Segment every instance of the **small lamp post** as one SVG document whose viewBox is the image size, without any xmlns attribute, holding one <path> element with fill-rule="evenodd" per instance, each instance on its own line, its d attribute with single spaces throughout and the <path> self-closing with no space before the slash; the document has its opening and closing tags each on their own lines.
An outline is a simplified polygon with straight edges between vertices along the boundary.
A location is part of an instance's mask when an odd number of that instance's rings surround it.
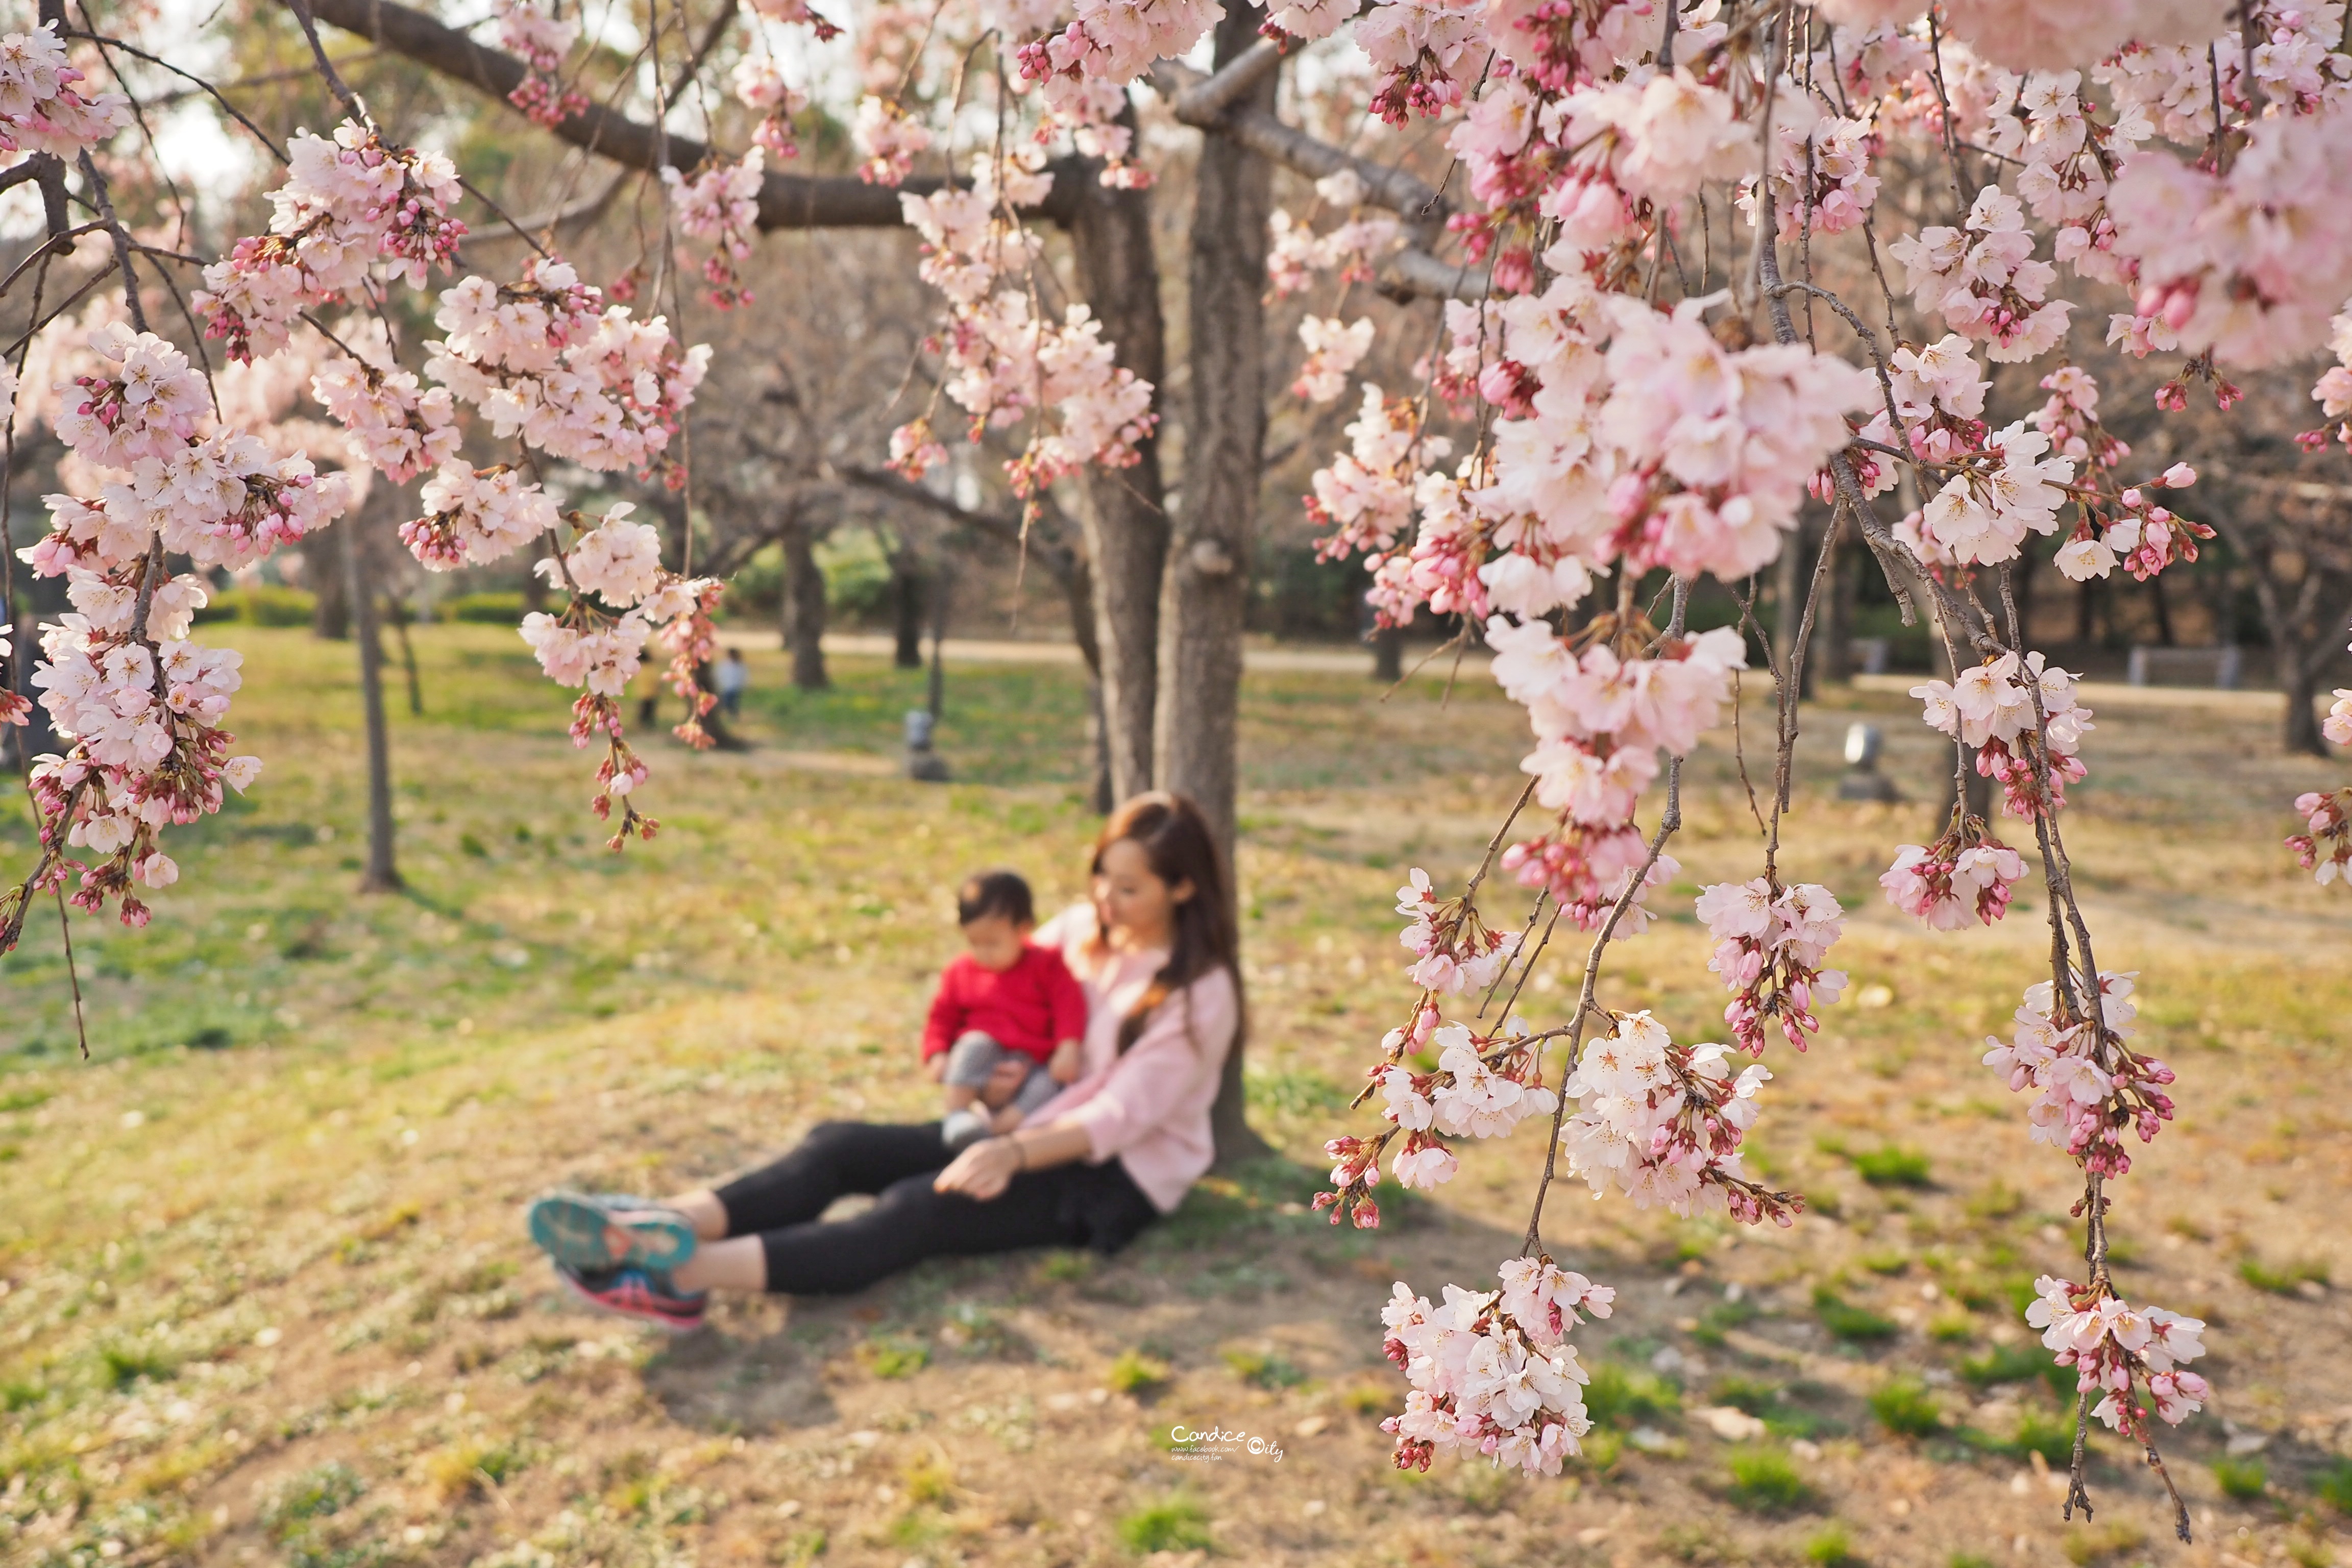
<svg viewBox="0 0 2352 1568">
<path fill-rule="evenodd" d="M 906 773 L 908 778 L 922 782 L 947 782 L 950 775 L 947 762 L 934 751 L 935 715 L 924 708 L 908 711 L 905 716 Z"/>
<path fill-rule="evenodd" d="M 1858 721 L 1849 726 L 1844 742 L 1844 755 L 1848 766 L 1838 785 L 1839 800 L 1894 803 L 1902 798 L 1894 783 L 1876 770 L 1883 746 L 1883 734 L 1875 724 Z"/>
</svg>

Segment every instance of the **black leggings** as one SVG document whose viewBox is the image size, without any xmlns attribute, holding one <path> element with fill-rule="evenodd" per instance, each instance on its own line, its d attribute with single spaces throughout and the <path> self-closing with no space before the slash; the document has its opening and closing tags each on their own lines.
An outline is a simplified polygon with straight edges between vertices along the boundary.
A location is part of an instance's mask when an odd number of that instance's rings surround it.
<svg viewBox="0 0 2352 1568">
<path fill-rule="evenodd" d="M 927 1258 L 986 1254 L 1038 1247 L 1087 1247 L 1106 1255 L 1117 1251 L 1159 1215 L 1116 1158 L 1097 1165 L 1076 1163 L 1015 1174 L 1005 1190 L 990 1202 L 933 1190 L 932 1178 L 950 1159 L 937 1122 L 914 1125 L 828 1121 L 815 1126 L 800 1144 L 778 1161 L 715 1189 L 727 1215 L 729 1237 L 757 1235 L 764 1250 L 769 1291 L 806 1295 L 853 1293 Z M 817 1219 L 835 1199 L 848 1193 L 877 1194 L 876 1205 L 854 1218 L 826 1223 Z"/>
</svg>

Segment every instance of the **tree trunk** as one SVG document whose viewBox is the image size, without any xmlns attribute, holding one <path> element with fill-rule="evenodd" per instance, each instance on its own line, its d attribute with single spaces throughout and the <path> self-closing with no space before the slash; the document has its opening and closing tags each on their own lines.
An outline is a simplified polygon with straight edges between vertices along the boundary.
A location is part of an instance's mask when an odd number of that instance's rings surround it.
<svg viewBox="0 0 2352 1568">
<path fill-rule="evenodd" d="M 1119 800 L 1153 786 L 1162 586 L 1171 534 L 1156 437 L 1138 446 L 1139 462 L 1121 470 L 1090 465 L 1084 472 L 1081 526 L 1093 575 L 1093 607 L 1111 794 Z M 1108 189 L 1090 177 L 1081 184 L 1068 230 L 1080 292 L 1116 349 L 1116 363 L 1155 386 L 1155 404 L 1165 416 L 1165 335 L 1149 191 Z M 1120 119 L 1132 129 L 1135 116 L 1130 107 Z M 1203 156 L 1218 151 L 1220 139 L 1212 138 Z"/>
<path fill-rule="evenodd" d="M 368 785 L 368 853 L 360 885 L 362 894 L 395 891 L 403 886 L 394 860 L 394 826 L 392 810 L 388 730 L 383 690 L 383 653 L 366 540 L 362 531 L 372 510 L 363 508 L 343 525 L 340 551 L 344 567 L 343 584 L 358 650 L 366 731 Z"/>
<path fill-rule="evenodd" d="M 352 618 L 349 593 L 348 543 L 345 531 L 331 528 L 306 540 L 301 550 L 303 572 L 314 596 L 312 625 L 313 636 L 322 639 L 342 640 L 351 637 Z"/>
<path fill-rule="evenodd" d="M 420 672 L 408 627 L 411 617 L 406 605 L 387 593 L 382 600 L 383 616 L 393 626 L 400 646 L 409 706 L 413 717 L 422 717 L 425 711 L 422 694 Z"/>
<path fill-rule="evenodd" d="M 2321 756 L 2329 755 L 2315 707 L 2318 676 L 2327 656 L 2300 634 L 2301 628 L 2273 622 L 2270 639 L 2273 653 L 2275 677 L 2286 699 L 2283 742 L 2288 752 Z"/>
<path fill-rule="evenodd" d="M 919 560 L 911 542 L 902 537 L 890 557 L 892 578 L 891 591 L 894 617 L 894 668 L 915 669 L 923 667 L 923 583 Z"/>
<path fill-rule="evenodd" d="M 1808 531 L 1801 521 L 1786 538 L 1775 565 L 1775 653 L 1782 662 L 1792 658 L 1798 638 L 1817 547 L 1809 547 Z M 1808 658 L 1806 668 L 1799 671 L 1799 698 L 1811 695 L 1818 685 L 1813 659 Z"/>
<path fill-rule="evenodd" d="M 944 694 L 943 645 L 950 612 L 951 580 L 942 562 L 941 569 L 932 574 L 929 584 L 930 657 L 927 685 L 928 709 L 935 728 L 943 716 Z"/>
<path fill-rule="evenodd" d="M 1390 626 L 1374 630 L 1370 636 L 1373 655 L 1372 679 L 1384 685 L 1393 686 L 1404 678 L 1404 641 L 1402 627 Z"/>
<path fill-rule="evenodd" d="M 784 530 L 782 540 L 785 568 L 782 596 L 783 645 L 791 656 L 793 684 L 802 690 L 822 690 L 830 687 L 822 646 L 826 612 L 824 578 L 814 557 L 814 537 L 807 527 L 795 518 Z"/>
<path fill-rule="evenodd" d="M 1182 510 L 1171 531 L 1160 601 L 1154 763 L 1159 787 L 1189 795 L 1200 805 L 1232 865 L 1236 817 L 1236 723 L 1246 584 L 1263 469 L 1265 340 L 1262 303 L 1271 181 L 1269 165 L 1229 137 L 1207 135 L 1199 157 L 1189 272 L 1191 402 L 1186 427 Z M 1218 1163 L 1228 1165 L 1264 1154 L 1268 1147 L 1245 1122 L 1243 1040 L 1237 1039 L 1226 1061 L 1211 1117 Z M 1215 62 L 1221 68 L 1257 43 L 1258 13 L 1242 0 L 1229 0 L 1215 36 Z M 1274 109 L 1278 78 L 1270 73 L 1243 106 Z"/>
</svg>

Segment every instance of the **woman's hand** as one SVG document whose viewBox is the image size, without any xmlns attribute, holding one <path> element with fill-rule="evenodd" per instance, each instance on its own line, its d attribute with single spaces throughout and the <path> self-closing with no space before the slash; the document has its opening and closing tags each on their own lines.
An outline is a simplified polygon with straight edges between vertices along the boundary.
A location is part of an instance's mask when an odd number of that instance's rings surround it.
<svg viewBox="0 0 2352 1568">
<path fill-rule="evenodd" d="M 1022 1149 L 1012 1136 L 992 1137 L 968 1146 L 934 1178 L 934 1190 L 943 1193 L 961 1193 L 979 1202 L 992 1201 L 1002 1194 L 1024 1163 Z"/>
</svg>

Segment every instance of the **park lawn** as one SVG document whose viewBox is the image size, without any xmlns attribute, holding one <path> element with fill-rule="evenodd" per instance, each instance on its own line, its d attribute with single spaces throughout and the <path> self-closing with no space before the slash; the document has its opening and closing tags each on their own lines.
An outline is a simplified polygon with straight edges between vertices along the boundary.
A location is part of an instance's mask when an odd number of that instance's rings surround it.
<svg viewBox="0 0 2352 1568">
<path fill-rule="evenodd" d="M 1474 1149 L 1436 1199 L 1391 1203 L 1379 1232 L 1335 1231 L 1308 1212 L 1323 1139 L 1371 1120 L 1344 1106 L 1403 996 L 1390 892 L 1410 865 L 1458 878 L 1516 794 L 1522 721 L 1480 677 L 1417 679 L 1393 695 L 1346 676 L 1252 676 L 1244 689 L 1242 858 L 1254 1118 L 1284 1155 L 1204 1184 L 1176 1219 L 1109 1263 L 1060 1254 L 929 1267 L 846 1302 L 730 1302 L 707 1334 L 676 1343 L 574 1309 L 520 1237 L 520 1205 L 556 1181 L 658 1189 L 722 1175 L 827 1117 L 927 1115 L 911 1046 L 932 973 L 956 945 L 946 889 L 964 868 L 1013 863 L 1051 900 L 1075 896 L 1093 820 L 1081 798 L 1084 693 L 1066 666 L 950 669 L 942 788 L 895 777 L 893 745 L 922 676 L 842 659 L 831 693 L 789 692 L 776 653 L 755 653 L 746 752 L 700 756 L 652 742 L 654 843 L 608 855 L 557 692 L 507 631 L 418 628 L 424 718 L 394 711 L 404 895 L 353 895 L 364 814 L 349 646 L 236 627 L 250 675 L 234 724 L 268 766 L 248 798 L 173 842 L 184 872 L 143 932 L 79 921 L 73 933 L 92 1060 L 83 1063 L 53 916 L 0 973 L 0 1561 L 31 1563 L 1108 1563 L 1139 1559 L 1433 1564 L 1830 1560 L 1835 1531 L 1866 1563 L 2169 1561 L 2155 1484 L 2119 1445 L 2099 1442 L 2097 1520 L 2064 1523 L 2040 1458 L 2063 1414 L 2016 1310 L 2035 1273 L 2068 1262 L 2069 1165 L 2024 1139 L 2021 1107 L 1978 1063 L 2047 941 L 2027 899 L 2000 930 L 1931 937 L 1893 916 L 1873 884 L 1896 845 L 1932 831 L 1929 805 L 1842 806 L 1825 795 L 1845 721 L 1885 724 L 1892 776 L 1931 801 L 1937 750 L 1903 698 L 1833 692 L 1807 715 L 1807 766 L 1782 865 L 1845 901 L 1853 988 L 1806 1057 L 1775 1053 L 1757 1163 L 1814 1203 L 1790 1232 L 1743 1233 L 1554 1193 L 1544 1232 L 1557 1256 L 1622 1289 L 1617 1315 L 1580 1335 L 1601 1430 L 1569 1477 L 1528 1482 L 1456 1462 L 1401 1477 L 1375 1423 L 1402 1401 L 1376 1323 L 1392 1280 L 1475 1287 L 1518 1247 L 1541 1139 Z M 2245 1562 L 2341 1552 L 2352 1383 L 2341 1366 L 2345 1112 L 2352 904 L 2310 886 L 2278 847 L 2285 799 L 2332 770 L 2273 758 L 2260 718 L 2187 706 L 2102 711 L 2067 825 L 2103 963 L 2139 972 L 2147 1036 L 2179 1072 L 2183 1115 L 2116 1191 L 2124 1290 L 2209 1318 L 2215 1403 L 2170 1445 L 2201 1534 Z M 1612 955 L 1601 999 L 1704 1037 L 1722 1007 L 1687 898 L 1759 858 L 1727 733 L 1694 759 L 1683 868 L 1658 927 Z M 1171 1426 L 1247 1432 L 1283 1450 L 1201 1462 L 1169 1451 Z M 1581 967 L 1581 943 L 1558 942 L 1522 1010 L 1554 1022 Z M 21 867 L 32 839 L 21 801 L 0 812 L 0 865 Z M 1751 691 L 1741 736 L 1769 732 Z"/>
</svg>

